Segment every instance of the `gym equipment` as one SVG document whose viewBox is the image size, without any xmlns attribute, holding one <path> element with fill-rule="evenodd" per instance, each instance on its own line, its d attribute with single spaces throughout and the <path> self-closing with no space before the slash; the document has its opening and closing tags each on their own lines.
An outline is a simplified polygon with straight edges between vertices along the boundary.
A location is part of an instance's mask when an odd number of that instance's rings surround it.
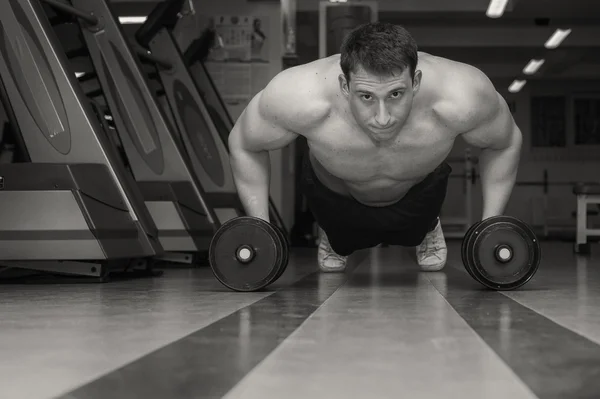
<svg viewBox="0 0 600 399">
<path fill-rule="evenodd" d="M 299 65 L 299 57 L 296 48 L 297 26 L 296 22 L 297 6 L 297 0 L 281 0 L 281 13 L 283 40 L 282 39 L 284 50 L 282 57 L 282 68 L 287 69 Z"/>
<path fill-rule="evenodd" d="M 234 123 L 218 90 L 208 70 L 203 62 L 208 55 L 210 44 L 217 33 L 207 28 L 198 39 L 194 40 L 186 50 L 183 56 L 186 63 L 195 81 L 201 96 L 214 122 L 218 133 L 225 144 L 227 145 L 229 133 L 233 127 Z"/>
<path fill-rule="evenodd" d="M 234 124 L 210 76 L 202 63 L 197 61 L 198 68 L 194 70 L 195 80 L 192 74 L 190 63 L 205 58 L 210 48 L 211 38 L 214 38 L 214 31 L 206 30 L 190 46 L 187 52 L 183 55 L 171 33 L 184 2 L 183 0 L 168 0 L 157 5 L 151 12 L 144 23 L 136 32 L 136 43 L 145 50 L 144 58 L 148 54 L 170 62 L 170 66 L 158 68 L 159 76 L 176 123 L 183 136 L 189 138 L 187 145 L 196 149 L 196 155 L 193 159 L 194 168 L 203 187 L 207 201 L 214 209 L 222 222 L 230 218 L 232 213 L 234 217 L 242 216 L 244 212 L 236 190 L 230 168 L 227 142 L 229 134 Z M 271 198 L 269 198 L 270 219 L 287 234 L 284 223 Z"/>
<path fill-rule="evenodd" d="M 71 0 L 72 6 L 64 3 L 59 7 L 54 0 L 43 0 L 64 12 L 76 16 L 94 68 L 128 161 L 129 166 L 142 194 L 143 200 L 158 230 L 158 239 L 167 253 L 161 258 L 176 262 L 193 263 L 192 254 L 207 251 L 212 236 L 220 224 L 214 211 L 206 202 L 202 185 L 196 175 L 194 163 L 208 159 L 200 154 L 206 150 L 203 143 L 199 146 L 189 144 L 198 141 L 198 137 L 189 137 L 186 131 L 178 132 L 169 122 L 148 85 L 139 60 L 133 53 L 140 54 L 163 67 L 170 67 L 169 62 L 159 59 L 132 47 L 125 38 L 117 18 L 105 0 Z M 214 157 L 210 166 L 213 176 L 222 176 L 221 164 Z M 203 121 L 202 116 L 192 120 L 200 129 Z"/>
<path fill-rule="evenodd" d="M 279 268 L 279 272 L 272 282 L 277 281 L 283 274 L 285 271 L 289 262 L 289 256 L 290 248 L 291 244 L 288 237 L 286 235 L 285 231 L 280 227 L 276 225 L 272 225 L 276 230 L 280 237 L 284 245 L 284 251 L 283 249 L 284 257 L 282 263 L 283 267 Z"/>
<path fill-rule="evenodd" d="M 293 57 L 297 57 L 296 44 L 296 38 L 297 34 L 296 29 L 297 0 L 281 0 L 282 33 L 283 33 L 284 52 L 285 56 Z"/>
<path fill-rule="evenodd" d="M 28 158 L 24 155 L 22 150 L 25 146 L 18 132 L 14 132 L 14 130 L 9 122 L 5 122 L 2 131 L 2 136 L 0 140 L 0 163 L 10 163 L 27 162 Z"/>
<path fill-rule="evenodd" d="M 588 236 L 600 236 L 600 229 L 589 228 L 587 222 L 588 204 L 600 204 L 600 183 L 580 183 L 574 185 L 573 192 L 576 196 L 577 200 L 576 227 L 576 241 L 574 245 L 574 252 L 580 254 L 591 254 L 591 247 L 588 241 Z"/>
<path fill-rule="evenodd" d="M 158 74 L 175 121 L 186 147 L 193 155 L 191 157 L 193 169 L 203 189 L 207 201 L 214 209 L 220 223 L 243 214 L 243 209 L 237 193 L 229 166 L 227 150 L 224 142 L 219 136 L 212 118 L 200 95 L 195 83 L 188 70 L 181 55 L 175 45 L 170 32 L 159 23 L 169 15 L 162 15 L 159 19 L 153 11 L 136 34 L 137 43 L 144 48 L 149 50 L 148 54 L 170 60 L 169 69 L 158 66 Z M 180 5 L 181 0 L 161 4 L 155 9 L 171 11 L 180 9 L 171 5 Z"/>
<path fill-rule="evenodd" d="M 494 216 L 473 224 L 466 234 L 462 242 L 461 253 L 463 263 L 466 269 L 473 278 L 486 287 L 496 290 L 511 290 L 522 286 L 528 282 L 538 270 L 541 254 L 541 249 L 536 236 L 528 225 L 516 218 L 508 216 Z"/>
<path fill-rule="evenodd" d="M 377 21 L 379 14 L 379 2 L 375 1 L 345 2 L 332 2 L 320 1 L 318 13 L 319 17 L 319 58 L 324 58 L 332 55 L 338 52 L 347 33 L 354 28 L 362 24 Z"/>
<path fill-rule="evenodd" d="M 157 239 L 156 228 L 141 200 L 135 184 L 120 162 L 118 155 L 106 136 L 95 113 L 70 69 L 67 58 L 39 0 L 11 0 L 0 2 L 0 76 L 0 94 L 18 143 L 21 147 L 24 162 L 0 165 L 0 265 L 39 271 L 85 276 L 107 281 L 110 273 L 141 265 L 146 273 L 152 270 L 151 258 L 164 252 Z"/>
<path fill-rule="evenodd" d="M 287 241 L 279 228 L 261 219 L 245 216 L 241 216 L 230 220 L 224 223 L 215 234 L 211 243 L 209 253 L 210 266 L 216 278 L 225 286 L 235 291 L 247 292 L 261 290 L 276 281 L 284 272 L 287 266 L 289 258 L 289 249 Z"/>
</svg>

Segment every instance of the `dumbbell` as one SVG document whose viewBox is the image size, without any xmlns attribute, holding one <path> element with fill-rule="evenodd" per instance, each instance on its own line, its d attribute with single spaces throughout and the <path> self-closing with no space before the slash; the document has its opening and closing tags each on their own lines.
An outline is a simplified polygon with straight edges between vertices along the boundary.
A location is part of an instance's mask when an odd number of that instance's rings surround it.
<svg viewBox="0 0 600 399">
<path fill-rule="evenodd" d="M 483 220 L 472 225 L 463 238 L 461 249 L 461 256 L 464 265 L 469 274 L 477 281 L 488 288 L 496 290 L 511 290 L 522 286 L 528 282 L 538 270 L 541 257 L 541 250 L 539 242 L 533 230 L 525 223 L 517 218 L 506 216 L 495 216 Z"/>
<path fill-rule="evenodd" d="M 279 279 L 286 269 L 289 259 L 289 243 L 282 230 L 277 226 L 259 218 L 243 216 L 231 219 L 223 223 L 212 238 L 209 249 L 209 262 L 213 273 L 219 282 L 232 290 L 248 292 L 261 290 Z"/>
</svg>

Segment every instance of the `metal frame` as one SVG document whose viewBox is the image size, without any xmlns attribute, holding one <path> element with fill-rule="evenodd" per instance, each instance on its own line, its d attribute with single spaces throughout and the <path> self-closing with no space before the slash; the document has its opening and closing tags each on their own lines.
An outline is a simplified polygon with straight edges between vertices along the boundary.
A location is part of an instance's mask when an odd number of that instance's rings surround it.
<svg viewBox="0 0 600 399">
<path fill-rule="evenodd" d="M 119 136 L 137 184 L 140 188 L 145 204 L 158 228 L 159 239 L 166 252 L 195 253 L 207 251 L 213 234 L 220 225 L 215 209 L 207 202 L 205 189 L 195 167 L 196 156 L 189 156 L 189 147 L 180 141 L 187 141 L 186 132 L 177 131 L 177 127 L 171 125 L 155 94 L 150 89 L 146 74 L 141 65 L 141 58 L 156 63 L 159 70 L 173 67 L 171 62 L 141 49 L 126 39 L 117 17 L 106 0 L 70 0 L 78 9 L 97 16 L 101 23 L 94 25 L 79 20 L 82 33 Z"/>
<path fill-rule="evenodd" d="M 588 236 L 600 236 L 600 229 L 594 229 L 588 228 L 587 221 L 587 210 L 589 204 L 600 204 L 600 195 L 594 194 L 576 194 L 577 204 L 576 239 L 576 252 L 580 252 L 579 248 L 588 245 Z M 588 252 L 585 249 L 581 252 Z"/>
<path fill-rule="evenodd" d="M 229 162 L 229 155 L 225 143 L 222 139 L 196 85 L 171 34 L 166 28 L 161 28 L 150 43 L 149 47 L 153 54 L 159 54 L 163 57 L 168 58 L 172 64 L 172 70 L 159 68 L 158 72 L 173 116 L 191 160 L 191 164 L 203 189 L 207 201 L 219 217 L 218 209 L 233 210 L 240 217 L 243 213 L 243 208 L 238 196 Z M 211 147 L 217 151 L 212 158 L 220 160 L 222 166 L 223 180 L 218 182 L 207 172 L 202 159 L 204 152 Z M 203 121 L 206 129 L 199 123 L 192 124 L 191 117 L 192 113 L 199 121 Z M 224 223 L 228 218 L 219 218 L 219 224 Z"/>
<path fill-rule="evenodd" d="M 371 14 L 372 17 L 370 22 L 376 22 L 378 19 L 378 2 L 374 1 L 352 1 L 337 3 L 326 1 L 320 1 L 319 6 L 319 58 L 325 58 L 327 53 L 326 44 L 326 12 L 328 8 L 337 7 L 354 7 L 358 6 L 363 7 L 365 6 L 371 9 L 372 13 Z"/>
<path fill-rule="evenodd" d="M 152 257 L 163 252 L 155 237 L 156 229 L 150 218 L 115 149 L 107 138 L 93 109 L 71 70 L 67 57 L 39 0 L 16 0 L 0 3 L 3 33 L 11 38 L 0 51 L 0 78 L 2 82 L 1 96 L 15 131 L 19 134 L 28 156 L 28 162 L 0 165 L 3 187 L 0 191 L 0 264 L 4 266 L 96 277 L 112 263 L 127 265 L 129 260 Z"/>
</svg>

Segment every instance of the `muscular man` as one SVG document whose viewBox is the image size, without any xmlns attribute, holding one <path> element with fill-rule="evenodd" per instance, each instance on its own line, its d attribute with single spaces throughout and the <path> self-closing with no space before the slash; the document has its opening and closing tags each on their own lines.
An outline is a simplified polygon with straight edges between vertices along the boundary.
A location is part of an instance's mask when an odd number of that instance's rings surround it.
<svg viewBox="0 0 600 399">
<path fill-rule="evenodd" d="M 416 247 L 417 259 L 422 271 L 440 270 L 446 263 L 446 245 L 438 217 L 445 198 L 448 179 L 451 169 L 444 161 L 459 136 L 471 145 L 482 149 L 479 160 L 483 198 L 483 218 L 503 214 L 514 184 L 519 161 L 522 138 L 505 102 L 485 75 L 474 67 L 417 51 L 417 45 L 409 33 L 400 26 L 379 22 L 359 26 L 347 36 L 339 54 L 282 71 L 251 101 L 238 120 L 230 135 L 229 141 L 234 179 L 242 202 L 248 214 L 269 221 L 268 202 L 270 175 L 268 151 L 282 148 L 299 136 L 306 137 L 309 149 L 302 173 L 303 191 L 319 226 L 318 262 L 322 271 L 342 271 L 348 255 L 357 250 L 382 244 Z"/>
</svg>

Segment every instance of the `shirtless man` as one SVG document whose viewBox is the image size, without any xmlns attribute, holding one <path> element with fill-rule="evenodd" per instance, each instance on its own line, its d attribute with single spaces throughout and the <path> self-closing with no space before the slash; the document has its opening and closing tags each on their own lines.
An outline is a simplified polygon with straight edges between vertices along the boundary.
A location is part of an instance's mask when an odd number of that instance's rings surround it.
<svg viewBox="0 0 600 399">
<path fill-rule="evenodd" d="M 503 214 L 515 181 L 519 161 L 522 137 L 505 102 L 485 75 L 474 67 L 417 51 L 417 45 L 409 33 L 400 26 L 378 22 L 360 26 L 347 35 L 339 54 L 282 71 L 259 93 L 253 98 L 236 123 L 229 137 L 233 174 L 240 198 L 248 215 L 269 221 L 268 198 L 270 179 L 269 151 L 282 148 L 301 135 L 307 139 L 309 149 L 302 173 L 303 191 L 319 227 L 318 263 L 322 271 L 341 271 L 345 268 L 347 256 L 357 250 L 376 246 L 380 243 L 416 247 L 417 259 L 422 271 L 441 270 L 446 262 L 446 245 L 438 217 L 445 198 L 448 179 L 452 168 L 444 162 L 458 136 L 481 150 L 479 161 L 483 199 L 482 219 Z"/>
</svg>

